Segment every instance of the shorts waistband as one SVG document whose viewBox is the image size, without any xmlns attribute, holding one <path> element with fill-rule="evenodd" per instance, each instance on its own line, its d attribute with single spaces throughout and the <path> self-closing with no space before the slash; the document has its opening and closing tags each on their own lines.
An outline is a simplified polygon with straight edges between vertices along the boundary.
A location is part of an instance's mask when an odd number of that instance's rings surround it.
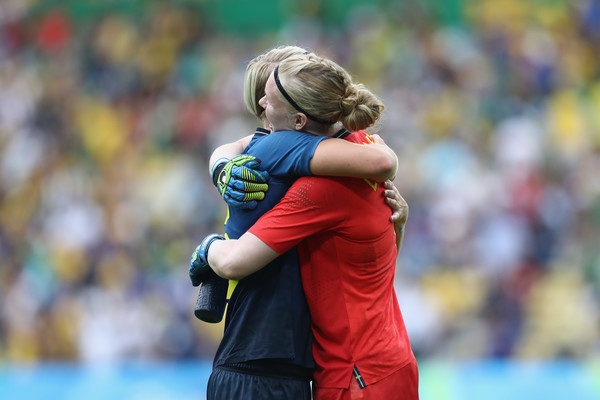
<svg viewBox="0 0 600 400">
<path fill-rule="evenodd" d="M 226 370 L 262 376 L 269 376 L 289 378 L 305 381 L 311 381 L 313 370 L 311 369 L 292 364 L 277 362 L 268 362 L 262 361 L 258 362 L 254 361 L 249 362 L 233 363 L 220 365 L 216 367 Z"/>
</svg>

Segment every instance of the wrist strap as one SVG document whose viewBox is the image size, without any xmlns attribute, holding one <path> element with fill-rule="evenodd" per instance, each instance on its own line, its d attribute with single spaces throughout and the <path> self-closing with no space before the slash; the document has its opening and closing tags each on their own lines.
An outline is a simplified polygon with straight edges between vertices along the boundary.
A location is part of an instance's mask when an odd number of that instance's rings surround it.
<svg viewBox="0 0 600 400">
<path fill-rule="evenodd" d="M 219 234 L 213 233 L 204 238 L 200 245 L 199 251 L 197 252 L 201 262 L 204 264 L 208 265 L 207 257 L 210 246 L 215 240 L 225 240 L 224 236 Z"/>
<path fill-rule="evenodd" d="M 213 183 L 217 188 L 218 186 L 218 178 L 221 172 L 225 166 L 230 160 L 230 159 L 223 157 L 217 160 L 213 165 L 213 166 L 211 170 L 211 176 Z"/>
</svg>

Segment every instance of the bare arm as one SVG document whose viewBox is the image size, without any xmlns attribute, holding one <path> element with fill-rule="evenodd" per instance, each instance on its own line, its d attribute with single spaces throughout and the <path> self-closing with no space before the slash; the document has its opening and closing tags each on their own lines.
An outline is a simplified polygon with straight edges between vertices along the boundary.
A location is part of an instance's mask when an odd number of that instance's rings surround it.
<svg viewBox="0 0 600 400">
<path fill-rule="evenodd" d="M 251 274 L 261 269 L 280 255 L 263 241 L 249 231 L 236 240 L 222 240 L 213 242 L 209 249 L 207 258 L 209 265 L 214 272 L 222 278 L 238 280 Z M 386 188 L 385 192 L 386 202 L 393 212 L 390 221 L 394 223 L 396 235 L 396 247 L 400 249 L 404 233 L 404 227 L 408 217 L 408 205 L 392 182 L 387 180 L 384 184 Z"/>
<path fill-rule="evenodd" d="M 210 247 L 208 253 L 208 261 L 210 266 L 216 274 L 223 278 L 237 280 L 249 275 L 259 270 L 280 255 L 256 236 L 251 233 L 247 232 L 237 240 L 229 240 L 215 241 Z"/>
<path fill-rule="evenodd" d="M 329 139 L 321 142 L 317 147 L 310 164 L 311 171 L 314 175 L 327 176 L 340 176 L 362 178 L 370 179 L 381 182 L 394 177 L 397 169 L 397 158 L 394 152 L 384 144 L 373 144 L 365 145 L 354 143 L 341 139 Z"/>
<path fill-rule="evenodd" d="M 381 139 L 377 140 L 375 144 L 364 145 L 350 142 L 342 139 L 329 139 L 319 143 L 310 162 L 310 169 L 313 174 L 319 176 L 339 176 L 371 179 L 377 181 L 384 181 L 395 176 L 397 168 L 397 158 L 393 150 L 385 145 Z M 211 155 L 209 163 L 209 170 L 211 170 L 216 161 L 222 158 L 230 159 L 240 154 L 250 142 L 254 135 L 249 135 L 237 141 L 219 146 Z M 376 134 L 374 137 L 380 138 Z"/>
<path fill-rule="evenodd" d="M 222 158 L 226 158 L 230 159 L 242 153 L 242 152 L 250 142 L 253 136 L 254 135 L 249 135 L 234 142 L 225 144 L 218 147 L 214 150 L 210 158 L 209 163 L 209 171 L 212 171 L 212 168 L 216 161 Z"/>
</svg>

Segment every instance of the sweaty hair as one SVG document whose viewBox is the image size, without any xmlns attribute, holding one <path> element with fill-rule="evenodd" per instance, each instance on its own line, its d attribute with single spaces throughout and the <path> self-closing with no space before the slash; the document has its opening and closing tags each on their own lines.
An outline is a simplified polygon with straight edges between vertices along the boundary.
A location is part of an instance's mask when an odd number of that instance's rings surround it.
<svg viewBox="0 0 600 400">
<path fill-rule="evenodd" d="M 271 73 L 280 62 L 292 56 L 299 55 L 308 54 L 309 50 L 296 46 L 280 46 L 269 51 L 252 59 L 247 66 L 244 79 L 244 101 L 248 110 L 259 119 L 264 119 L 264 108 L 258 104 L 259 100 L 265 96 L 265 89 L 266 83 Z"/>
<path fill-rule="evenodd" d="M 293 108 L 305 113 L 309 119 L 322 123 L 332 124 L 339 121 L 350 131 L 356 131 L 370 127 L 379 119 L 384 108 L 383 102 L 379 99 L 363 85 L 354 83 L 347 71 L 331 60 L 319 57 L 313 54 L 289 57 L 281 62 L 278 67 L 279 89 L 283 88 L 282 96 L 293 99 L 288 108 L 292 112 Z"/>
</svg>

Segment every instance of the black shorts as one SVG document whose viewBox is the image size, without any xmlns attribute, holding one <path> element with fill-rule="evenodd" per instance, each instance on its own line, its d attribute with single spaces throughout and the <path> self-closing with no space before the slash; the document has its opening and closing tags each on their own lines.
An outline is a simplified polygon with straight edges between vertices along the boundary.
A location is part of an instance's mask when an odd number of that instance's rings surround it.
<svg viewBox="0 0 600 400">
<path fill-rule="evenodd" d="M 311 400 L 311 391 L 309 378 L 297 376 L 284 376 L 270 373 L 258 370 L 244 369 L 226 366 L 219 366 L 214 369 L 209 378 L 207 389 L 207 400 L 286 400 L 290 399 L 307 400 Z"/>
</svg>

